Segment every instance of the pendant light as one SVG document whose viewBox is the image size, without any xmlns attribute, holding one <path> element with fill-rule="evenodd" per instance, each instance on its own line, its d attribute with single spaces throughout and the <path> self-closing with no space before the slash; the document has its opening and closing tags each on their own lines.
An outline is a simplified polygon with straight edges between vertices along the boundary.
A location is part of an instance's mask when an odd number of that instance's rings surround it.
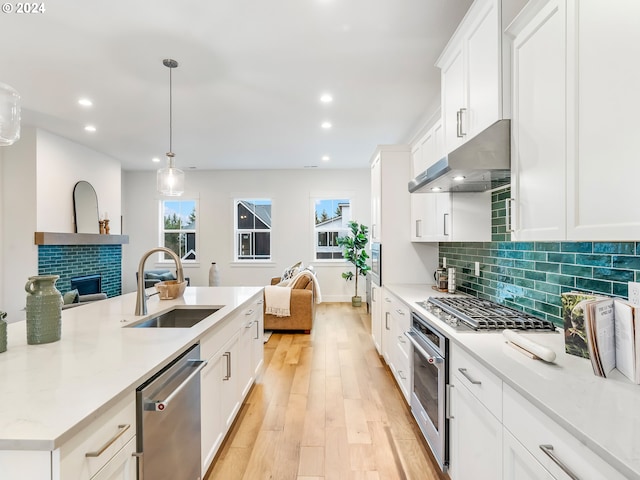
<svg viewBox="0 0 640 480">
<path fill-rule="evenodd" d="M 10 86 L 0 82 L 0 146 L 10 146 L 20 138 L 20 96 L 16 90 Z"/>
<path fill-rule="evenodd" d="M 158 170 L 157 175 L 157 189 L 160 194 L 166 196 L 179 196 L 183 194 L 184 190 L 184 172 L 174 166 L 174 154 L 172 151 L 172 69 L 178 67 L 178 62 L 172 59 L 164 59 L 163 64 L 169 68 L 169 118 L 169 152 L 166 154 L 167 158 L 167 167 Z"/>
</svg>

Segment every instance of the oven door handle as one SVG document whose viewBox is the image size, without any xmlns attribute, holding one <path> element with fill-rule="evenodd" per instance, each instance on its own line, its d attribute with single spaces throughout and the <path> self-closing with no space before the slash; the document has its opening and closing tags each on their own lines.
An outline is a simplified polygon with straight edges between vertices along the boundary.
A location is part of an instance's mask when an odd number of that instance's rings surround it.
<svg viewBox="0 0 640 480">
<path fill-rule="evenodd" d="M 413 345 L 416 350 L 424 357 L 425 357 L 428 363 L 433 364 L 437 364 L 444 363 L 444 358 L 434 351 L 430 354 L 427 350 L 431 350 L 430 346 L 421 344 L 416 340 L 417 334 L 414 332 L 410 331 L 405 333 L 405 335 Z"/>
</svg>

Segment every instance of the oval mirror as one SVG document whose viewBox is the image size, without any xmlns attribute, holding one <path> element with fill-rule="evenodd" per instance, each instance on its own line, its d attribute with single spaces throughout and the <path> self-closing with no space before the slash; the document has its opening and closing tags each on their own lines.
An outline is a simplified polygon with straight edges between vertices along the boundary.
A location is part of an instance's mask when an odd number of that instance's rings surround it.
<svg viewBox="0 0 640 480">
<path fill-rule="evenodd" d="M 93 187 L 89 182 L 83 181 L 78 181 L 74 187 L 73 194 L 75 227 L 76 233 L 99 233 L 99 218 L 97 196 Z"/>
</svg>

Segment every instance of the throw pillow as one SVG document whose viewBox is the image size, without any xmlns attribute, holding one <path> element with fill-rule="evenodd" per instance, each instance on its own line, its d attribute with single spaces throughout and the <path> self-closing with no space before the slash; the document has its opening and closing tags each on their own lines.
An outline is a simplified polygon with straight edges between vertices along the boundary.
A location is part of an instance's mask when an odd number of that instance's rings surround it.
<svg viewBox="0 0 640 480">
<path fill-rule="evenodd" d="M 286 268 L 283 273 L 281 277 L 281 281 L 285 281 L 289 280 L 295 276 L 303 267 L 303 265 L 301 261 L 300 261 L 290 267 Z"/>
<path fill-rule="evenodd" d="M 176 279 L 175 275 L 171 272 L 168 271 L 161 274 L 159 274 L 159 278 L 163 281 L 172 280 L 176 280 Z"/>
<path fill-rule="evenodd" d="M 63 296 L 63 302 L 65 305 L 74 303 L 78 303 L 79 299 L 79 293 L 77 289 L 76 289 L 66 292 Z"/>
<path fill-rule="evenodd" d="M 145 272 L 144 277 L 146 279 L 162 280 L 161 279 L 161 275 L 156 273 L 150 272 Z"/>
</svg>

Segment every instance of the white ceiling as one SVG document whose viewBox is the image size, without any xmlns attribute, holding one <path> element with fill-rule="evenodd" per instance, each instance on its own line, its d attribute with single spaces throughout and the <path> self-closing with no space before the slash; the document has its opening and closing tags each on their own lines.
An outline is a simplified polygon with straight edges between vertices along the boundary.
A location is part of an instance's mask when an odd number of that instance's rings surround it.
<svg viewBox="0 0 640 480">
<path fill-rule="evenodd" d="M 204 169 L 301 168 L 312 165 L 322 168 L 365 168 L 377 144 L 407 143 L 439 102 L 439 71 L 433 65 L 472 0 L 192 0 L 184 3 L 176 0 L 130 1 L 44 0 L 44 14 L 0 14 L 0 41 L 2 48 L 0 81 L 13 86 L 22 95 L 23 125 L 36 125 L 119 159 L 124 170 L 150 170 L 158 168 L 151 157 L 160 157 L 163 165 L 169 146 L 169 69 L 162 65 L 163 58 L 177 59 L 179 67 L 173 70 L 173 145 L 177 167 Z M 325 106 L 318 101 L 322 92 L 332 92 L 335 101 Z M 95 102 L 92 108 L 79 107 L 76 100 L 86 96 Z M 96 125 L 96 133 L 84 132 L 85 124 Z M 326 132 L 320 126 L 327 119 L 334 127 Z M 330 155 L 331 161 L 323 162 L 321 156 Z"/>
</svg>

